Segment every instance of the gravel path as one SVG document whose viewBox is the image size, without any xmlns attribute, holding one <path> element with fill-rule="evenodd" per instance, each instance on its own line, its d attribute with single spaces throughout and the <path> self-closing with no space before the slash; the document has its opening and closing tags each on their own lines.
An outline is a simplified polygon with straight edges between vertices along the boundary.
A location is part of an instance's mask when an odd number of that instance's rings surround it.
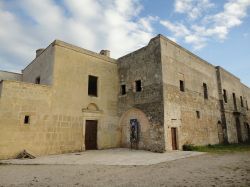
<svg viewBox="0 0 250 187">
<path fill-rule="evenodd" d="M 220 154 L 208 154 L 172 161 L 146 166 L 121 166 L 93 165 L 0 165 L 0 186 L 19 186 L 23 187 L 30 186 L 43 186 L 45 187 L 64 186 L 126 186 L 130 187 L 137 186 L 221 186 L 250 186 L 250 152 L 240 152 L 242 153 Z"/>
</svg>

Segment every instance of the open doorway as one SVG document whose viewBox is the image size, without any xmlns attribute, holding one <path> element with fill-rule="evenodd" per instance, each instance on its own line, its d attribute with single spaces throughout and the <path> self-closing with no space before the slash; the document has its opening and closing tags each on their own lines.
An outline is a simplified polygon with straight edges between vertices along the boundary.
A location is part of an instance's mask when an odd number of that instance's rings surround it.
<svg viewBox="0 0 250 187">
<path fill-rule="evenodd" d="M 85 127 L 85 149 L 88 150 L 96 150 L 97 148 L 97 120 L 86 120 Z"/>
<path fill-rule="evenodd" d="M 177 128 L 171 128 L 171 132 L 172 142 L 172 150 L 177 150 Z"/>
</svg>

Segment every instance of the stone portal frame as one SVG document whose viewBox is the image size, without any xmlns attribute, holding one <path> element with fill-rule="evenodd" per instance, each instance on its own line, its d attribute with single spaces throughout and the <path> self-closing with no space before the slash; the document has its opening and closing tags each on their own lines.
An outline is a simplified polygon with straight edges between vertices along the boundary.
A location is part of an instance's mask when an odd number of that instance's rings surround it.
<svg viewBox="0 0 250 187">
<path fill-rule="evenodd" d="M 83 136 L 82 142 L 82 146 L 81 150 L 84 151 L 85 149 L 85 133 L 86 121 L 89 120 L 93 120 L 97 121 L 97 149 L 101 149 L 99 139 L 100 141 L 100 124 L 104 123 L 103 122 L 103 111 L 99 109 L 99 107 L 94 103 L 90 103 L 87 107 L 87 108 L 82 109 L 83 114 L 82 131 L 82 138 Z"/>
</svg>

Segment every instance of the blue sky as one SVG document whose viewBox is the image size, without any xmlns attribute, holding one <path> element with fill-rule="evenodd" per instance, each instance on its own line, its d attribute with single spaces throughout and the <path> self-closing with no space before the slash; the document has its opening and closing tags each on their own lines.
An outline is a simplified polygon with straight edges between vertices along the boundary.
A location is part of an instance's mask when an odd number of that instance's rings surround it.
<svg viewBox="0 0 250 187">
<path fill-rule="evenodd" d="M 168 37 L 212 64 L 221 66 L 239 77 L 243 83 L 250 87 L 250 0 L 141 0 L 45 0 L 41 1 L 35 0 L 0 0 L 0 69 L 5 70 L 18 72 L 34 59 L 36 49 L 46 47 L 55 39 L 59 39 L 97 52 L 102 49 L 110 49 L 112 57 L 116 58 L 143 46 L 147 44 L 150 39 L 160 33 Z"/>
</svg>

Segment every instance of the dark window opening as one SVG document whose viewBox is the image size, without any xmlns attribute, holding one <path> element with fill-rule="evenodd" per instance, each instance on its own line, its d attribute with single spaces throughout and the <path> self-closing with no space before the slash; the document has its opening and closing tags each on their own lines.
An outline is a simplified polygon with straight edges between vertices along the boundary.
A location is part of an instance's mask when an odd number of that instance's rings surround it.
<svg viewBox="0 0 250 187">
<path fill-rule="evenodd" d="M 184 81 L 180 80 L 180 91 L 184 92 L 185 90 Z"/>
<path fill-rule="evenodd" d="M 244 97 L 240 96 L 241 103 L 241 107 L 244 107 L 243 98 Z"/>
<path fill-rule="evenodd" d="M 196 111 L 196 115 L 199 120 L 200 118 L 200 111 Z"/>
<path fill-rule="evenodd" d="M 249 110 L 248 105 L 247 99 L 246 101 L 246 106 L 247 110 Z"/>
<path fill-rule="evenodd" d="M 126 93 L 126 85 L 121 85 L 121 95 L 125 95 Z"/>
<path fill-rule="evenodd" d="M 204 83 L 203 84 L 204 98 L 207 99 L 208 99 L 208 92 L 207 85 L 208 84 Z"/>
<path fill-rule="evenodd" d="M 223 90 L 223 94 L 224 102 L 227 103 L 227 92 L 224 88 Z"/>
<path fill-rule="evenodd" d="M 139 80 L 135 81 L 136 86 L 135 84 L 136 88 L 136 92 L 141 92 L 142 91 L 141 80 Z"/>
<path fill-rule="evenodd" d="M 24 119 L 24 124 L 29 124 L 30 122 L 30 116 L 25 116 Z"/>
<path fill-rule="evenodd" d="M 37 77 L 35 81 L 35 84 L 40 84 L 40 77 Z"/>
<path fill-rule="evenodd" d="M 236 97 L 235 93 L 233 93 L 233 98 L 234 108 L 237 112 L 237 104 Z"/>
<path fill-rule="evenodd" d="M 97 83 L 98 77 L 93 76 L 89 75 L 88 86 L 88 95 L 97 97 Z"/>
</svg>

